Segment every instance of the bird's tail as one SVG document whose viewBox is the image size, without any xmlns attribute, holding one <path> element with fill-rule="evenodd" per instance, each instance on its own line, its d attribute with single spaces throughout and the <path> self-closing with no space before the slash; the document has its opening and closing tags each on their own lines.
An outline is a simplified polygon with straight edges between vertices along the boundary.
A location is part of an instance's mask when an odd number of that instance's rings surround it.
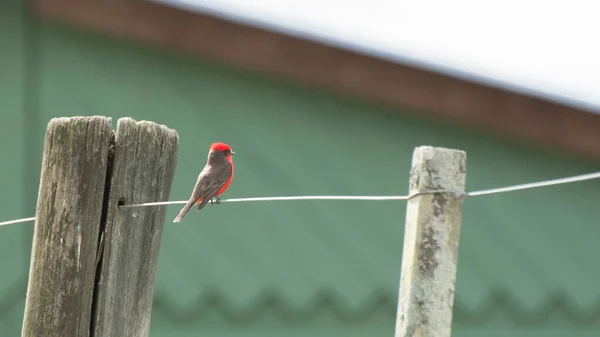
<svg viewBox="0 0 600 337">
<path fill-rule="evenodd" d="M 186 205 L 182 208 L 178 215 L 177 215 L 173 221 L 173 223 L 177 223 L 181 221 L 192 207 L 193 207 L 195 203 L 194 200 L 189 200 Z"/>
</svg>

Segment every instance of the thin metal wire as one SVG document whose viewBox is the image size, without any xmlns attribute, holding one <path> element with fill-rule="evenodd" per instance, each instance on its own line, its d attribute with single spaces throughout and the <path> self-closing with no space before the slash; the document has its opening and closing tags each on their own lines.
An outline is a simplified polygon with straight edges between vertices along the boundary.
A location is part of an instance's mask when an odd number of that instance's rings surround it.
<svg viewBox="0 0 600 337">
<path fill-rule="evenodd" d="M 124 205 L 120 205 L 119 208 L 123 208 L 142 207 L 152 206 L 171 205 L 181 204 L 185 204 L 188 202 L 185 200 L 183 201 L 170 201 L 156 202 L 152 202 L 136 204 Z M 221 200 L 221 202 L 225 202 L 225 200 Z"/>
<path fill-rule="evenodd" d="M 537 182 L 521 184 L 498 188 L 489 189 L 471 192 L 466 193 L 467 196 L 479 196 L 484 195 L 501 193 L 534 188 L 556 185 L 589 180 L 596 179 L 600 178 L 600 171 L 595 173 L 586 174 L 575 176 L 555 179 Z"/>
<path fill-rule="evenodd" d="M 467 195 L 465 193 L 446 190 L 433 190 L 431 191 L 422 191 L 410 195 L 394 196 L 290 196 L 268 197 L 233 198 L 227 199 L 220 199 L 218 203 L 246 202 L 267 201 L 278 201 L 301 200 L 349 200 L 372 201 L 403 200 L 408 200 L 418 195 L 440 193 L 449 192 L 461 196 Z M 182 201 L 177 201 L 155 202 L 125 205 L 118 206 L 121 208 L 142 207 L 164 205 L 187 204 L 186 200 Z"/>
<path fill-rule="evenodd" d="M 13 224 L 27 222 L 36 220 L 35 219 L 35 217 L 27 217 L 29 218 L 25 218 L 8 221 L 2 222 L 0 222 L 0 226 L 10 225 Z"/>
<path fill-rule="evenodd" d="M 245 202 L 268 201 L 276 201 L 299 200 L 375 200 L 379 201 L 386 200 L 407 200 L 410 196 L 280 196 L 278 197 L 262 197 L 240 198 L 223 199 L 219 200 L 219 203 Z M 119 206 L 121 208 L 142 207 L 163 205 L 186 204 L 187 200 L 181 201 L 153 202 Z"/>
<path fill-rule="evenodd" d="M 311 200 L 350 200 L 373 201 L 400 200 L 408 200 L 418 195 L 438 193 L 451 193 L 461 197 L 469 197 L 509 192 L 513 191 L 543 187 L 589 180 L 600 178 L 600 172 L 580 175 L 543 181 L 483 190 L 470 192 L 461 192 L 445 190 L 422 191 L 411 195 L 393 196 L 295 196 L 263 197 L 240 198 L 222 199 L 218 203 L 244 202 L 267 201 Z M 146 207 L 153 206 L 184 204 L 188 202 L 184 200 L 182 201 L 172 201 L 152 202 L 119 206 L 119 208 Z M 35 220 L 35 216 L 11 221 L 0 222 L 0 226 L 31 221 Z"/>
</svg>

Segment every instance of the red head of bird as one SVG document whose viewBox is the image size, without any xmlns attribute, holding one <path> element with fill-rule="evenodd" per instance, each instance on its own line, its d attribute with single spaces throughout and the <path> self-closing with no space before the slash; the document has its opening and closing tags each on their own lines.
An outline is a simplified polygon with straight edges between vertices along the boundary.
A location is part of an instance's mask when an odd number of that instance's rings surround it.
<svg viewBox="0 0 600 337">
<path fill-rule="evenodd" d="M 230 146 L 224 143 L 220 142 L 216 142 L 211 144 L 210 149 L 211 150 L 215 151 L 232 152 L 232 150 Z"/>
<path fill-rule="evenodd" d="M 230 146 L 224 143 L 220 142 L 216 142 L 211 144 L 208 156 L 207 162 L 212 164 L 223 160 L 224 159 L 231 163 L 232 163 L 232 159 L 231 155 L 235 155 Z"/>
</svg>

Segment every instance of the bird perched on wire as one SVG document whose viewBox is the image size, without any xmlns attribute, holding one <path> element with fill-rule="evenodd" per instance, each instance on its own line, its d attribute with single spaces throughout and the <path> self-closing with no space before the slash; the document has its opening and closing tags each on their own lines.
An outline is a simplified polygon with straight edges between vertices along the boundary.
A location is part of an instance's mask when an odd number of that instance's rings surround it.
<svg viewBox="0 0 600 337">
<path fill-rule="evenodd" d="M 174 223 L 180 222 L 191 208 L 198 204 L 198 212 L 208 203 L 219 203 L 219 195 L 226 191 L 230 185 L 234 174 L 234 166 L 231 155 L 235 155 L 230 146 L 221 142 L 211 143 L 207 158 L 207 162 L 203 169 L 199 175 L 190 198 L 185 206 L 181 210 L 174 220 Z"/>
</svg>

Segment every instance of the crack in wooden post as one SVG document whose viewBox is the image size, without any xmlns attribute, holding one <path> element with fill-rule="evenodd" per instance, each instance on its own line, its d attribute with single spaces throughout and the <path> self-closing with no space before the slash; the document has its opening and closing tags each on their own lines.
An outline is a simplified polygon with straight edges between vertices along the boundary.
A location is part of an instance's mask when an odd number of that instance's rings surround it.
<svg viewBox="0 0 600 337">
<path fill-rule="evenodd" d="M 166 206 L 150 207 L 139 209 L 118 209 L 119 203 L 124 200 L 126 204 L 162 200 L 168 200 L 176 166 L 178 150 L 178 135 L 174 130 L 146 121 L 137 122 L 129 118 L 123 118 L 118 121 L 116 133 L 113 165 L 107 219 L 104 234 L 104 249 L 100 263 L 100 276 L 98 285 L 93 337 L 120 337 L 148 336 L 158 255 L 166 213 Z"/>
</svg>

